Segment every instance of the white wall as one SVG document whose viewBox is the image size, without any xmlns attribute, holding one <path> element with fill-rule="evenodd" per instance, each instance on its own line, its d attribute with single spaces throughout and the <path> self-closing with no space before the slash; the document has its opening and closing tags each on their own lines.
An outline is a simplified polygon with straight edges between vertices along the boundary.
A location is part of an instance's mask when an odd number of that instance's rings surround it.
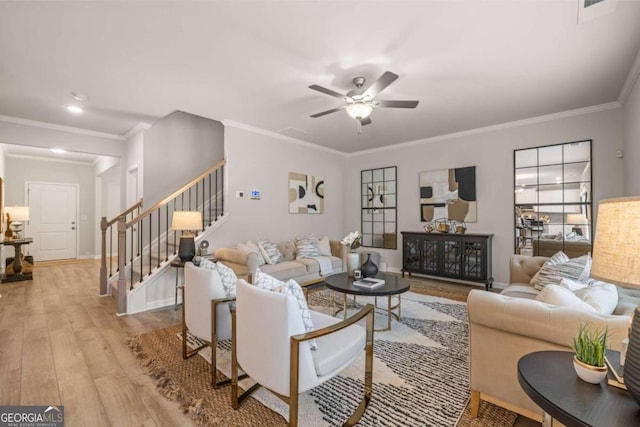
<svg viewBox="0 0 640 427">
<path fill-rule="evenodd" d="M 7 205 L 25 205 L 25 185 L 26 181 L 35 182 L 66 183 L 79 184 L 79 196 L 78 194 L 80 216 L 78 225 L 79 247 L 78 257 L 91 257 L 95 255 L 95 230 L 98 226 L 95 220 L 95 183 L 94 166 L 90 164 L 85 165 L 77 163 L 53 161 L 32 158 L 8 157 L 6 163 L 6 174 L 11 177 L 5 185 L 6 195 L 5 201 Z"/>
<path fill-rule="evenodd" d="M 228 198 L 224 209 L 230 214 L 228 219 L 215 234 L 215 239 L 210 242 L 213 248 L 232 246 L 241 241 L 264 239 L 269 239 L 278 241 L 313 234 L 319 237 L 327 235 L 334 239 L 341 239 L 345 230 L 343 225 L 346 157 L 331 150 L 322 149 L 307 143 L 299 143 L 287 138 L 227 125 L 225 127 L 225 158 L 227 159 L 226 180 Z M 288 172 L 297 172 L 323 177 L 325 181 L 325 214 L 288 214 Z M 246 193 L 255 188 L 262 192 L 262 200 L 251 200 Z M 244 191 L 245 197 L 241 199 L 235 197 L 236 191 Z"/>
<path fill-rule="evenodd" d="M 464 136 L 444 138 L 367 153 L 350 156 L 345 174 L 346 200 L 346 229 L 360 229 L 359 181 L 361 169 L 391 166 L 398 166 L 398 231 L 422 231 L 424 223 L 420 223 L 418 177 L 420 171 L 476 165 L 478 223 L 468 223 L 468 232 L 493 233 L 493 275 L 497 283 L 508 283 L 508 258 L 513 253 L 514 229 L 513 206 L 514 202 L 513 175 L 513 149 L 525 148 L 588 139 L 593 139 L 593 192 L 595 209 L 599 199 L 622 195 L 623 175 L 622 160 L 616 158 L 615 152 L 623 146 L 623 110 L 619 108 L 590 114 Z M 400 269 L 402 265 L 401 256 L 402 252 L 401 237 L 398 236 L 398 250 L 374 249 L 381 253 L 390 269 Z"/>
<path fill-rule="evenodd" d="M 143 175 L 144 167 L 143 162 L 144 138 L 146 130 L 141 130 L 133 135 L 126 141 L 125 148 L 125 156 L 124 163 L 125 167 L 121 169 L 122 182 L 125 183 L 125 190 L 121 194 L 123 210 L 130 206 L 143 195 L 144 183 Z M 138 178 L 133 178 L 135 174 Z"/>
<path fill-rule="evenodd" d="M 631 92 L 624 105 L 624 130 L 625 134 L 624 157 L 624 195 L 629 196 L 640 196 L 640 98 L 640 78 L 638 78 Z"/>
<path fill-rule="evenodd" d="M 6 180 L 6 175 L 5 170 L 6 172 L 5 160 L 6 154 L 5 156 L 4 148 L 3 144 L 0 144 L 0 177 Z"/>
<path fill-rule="evenodd" d="M 216 163 L 223 159 L 224 145 L 224 127 L 221 122 L 178 111 L 164 117 L 153 124 L 149 129 L 145 131 L 143 156 L 144 162 L 143 178 L 145 184 L 143 194 L 145 207 L 150 207 L 179 188 Z"/>
</svg>

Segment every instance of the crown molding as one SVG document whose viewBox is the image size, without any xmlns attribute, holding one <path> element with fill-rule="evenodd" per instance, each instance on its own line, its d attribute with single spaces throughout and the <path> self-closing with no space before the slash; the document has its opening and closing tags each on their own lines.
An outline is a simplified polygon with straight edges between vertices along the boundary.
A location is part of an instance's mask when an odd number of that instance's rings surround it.
<svg viewBox="0 0 640 427">
<path fill-rule="evenodd" d="M 124 141 L 124 137 L 120 135 L 101 132 L 61 125 L 51 123 L 32 120 L 8 116 L 0 115 L 0 122 L 10 123 L 35 127 L 78 134 L 89 136 L 115 140 Z"/>
<path fill-rule="evenodd" d="M 149 129 L 152 125 L 146 122 L 139 122 L 139 123 L 127 132 L 123 137 L 124 140 L 128 140 L 133 136 L 137 134 L 138 132 Z"/>
<path fill-rule="evenodd" d="M 95 161 L 85 162 L 76 160 L 62 159 L 55 158 L 51 157 L 38 156 L 18 154 L 14 154 L 6 153 L 6 156 L 10 158 L 19 158 L 31 160 L 45 161 L 63 163 L 73 164 L 91 167 L 95 165 Z"/>
<path fill-rule="evenodd" d="M 556 113 L 509 122 L 463 131 L 426 138 L 388 146 L 348 153 L 346 157 L 351 157 L 374 153 L 382 152 L 419 145 L 442 141 L 463 137 L 530 125 L 545 122 L 584 115 L 621 108 L 623 105 L 616 101 L 608 103 L 591 106 L 583 108 Z"/>
<path fill-rule="evenodd" d="M 628 98 L 640 76 L 640 49 L 628 74 L 619 96 L 618 98 L 618 102 L 623 105 L 625 104 Z"/>
<path fill-rule="evenodd" d="M 241 123 L 231 120 L 225 120 L 221 120 L 224 126 L 227 126 L 245 130 L 289 142 L 310 148 L 343 156 L 347 156 L 347 154 L 343 152 L 306 141 L 284 135 L 274 132 L 262 129 Z"/>
</svg>

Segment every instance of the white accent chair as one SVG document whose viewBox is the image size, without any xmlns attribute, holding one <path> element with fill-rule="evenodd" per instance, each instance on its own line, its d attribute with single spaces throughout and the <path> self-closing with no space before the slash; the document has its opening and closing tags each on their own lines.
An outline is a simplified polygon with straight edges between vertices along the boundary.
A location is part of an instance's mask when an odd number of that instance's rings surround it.
<svg viewBox="0 0 640 427">
<path fill-rule="evenodd" d="M 218 271 L 198 267 L 189 261 L 184 266 L 185 283 L 182 289 L 183 294 L 182 327 L 183 338 L 182 343 L 183 358 L 186 359 L 196 354 L 203 348 L 209 345 L 211 349 L 211 383 L 214 388 L 230 383 L 230 379 L 217 381 L 216 349 L 218 340 L 226 340 L 231 338 L 231 316 L 228 304 L 236 298 L 227 298 Z M 186 336 L 188 332 L 194 336 L 206 341 L 206 344 L 188 352 Z"/>
<path fill-rule="evenodd" d="M 289 405 L 289 426 L 297 426 L 298 414 L 298 395 L 330 379 L 348 366 L 365 350 L 364 396 L 354 412 L 344 425 L 354 425 L 361 417 L 368 405 L 372 392 L 373 345 L 374 309 L 370 304 L 346 320 L 340 319 L 310 310 L 315 329 L 307 334 L 301 318 L 301 312 L 295 297 L 261 289 L 238 279 L 236 308 L 232 308 L 232 405 L 236 410 L 240 403 L 261 385 L 267 388 Z M 239 396 L 238 390 L 238 368 L 258 382 Z M 316 339 L 318 350 L 312 351 L 306 341 Z M 354 323 L 366 317 L 366 329 Z"/>
</svg>

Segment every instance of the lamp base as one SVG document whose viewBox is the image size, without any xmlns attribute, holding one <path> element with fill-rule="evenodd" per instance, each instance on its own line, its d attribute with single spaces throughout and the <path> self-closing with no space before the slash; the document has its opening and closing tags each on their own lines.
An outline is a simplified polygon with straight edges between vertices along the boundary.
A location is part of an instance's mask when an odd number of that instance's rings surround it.
<svg viewBox="0 0 640 427">
<path fill-rule="evenodd" d="M 190 236 L 187 237 L 183 235 L 180 239 L 179 245 L 178 256 L 183 262 L 187 262 L 192 260 L 195 255 L 195 244 L 194 237 Z"/>
<path fill-rule="evenodd" d="M 640 405 L 640 309 L 637 307 L 632 315 L 631 326 L 629 332 L 629 342 L 624 365 L 624 382 L 629 392 L 636 402 Z"/>
</svg>

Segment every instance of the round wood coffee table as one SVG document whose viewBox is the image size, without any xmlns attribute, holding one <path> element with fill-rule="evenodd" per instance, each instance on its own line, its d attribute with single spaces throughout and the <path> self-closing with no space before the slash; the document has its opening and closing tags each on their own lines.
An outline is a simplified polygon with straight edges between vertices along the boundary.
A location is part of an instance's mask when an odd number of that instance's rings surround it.
<svg viewBox="0 0 640 427">
<path fill-rule="evenodd" d="M 375 297 L 375 307 L 380 308 L 387 311 L 388 322 L 387 328 L 376 331 L 387 331 L 391 329 L 391 324 L 392 316 L 396 317 L 397 321 L 401 320 L 401 294 L 408 291 L 410 287 L 409 281 L 398 276 L 380 273 L 374 278 L 386 280 L 384 285 L 371 289 L 361 287 L 353 285 L 354 279 L 345 272 L 331 275 L 325 278 L 326 287 L 332 290 L 343 294 L 343 308 L 335 311 L 334 315 L 340 311 L 344 311 L 344 318 L 347 318 L 347 294 L 357 296 L 371 296 Z M 377 297 L 382 297 L 387 296 L 387 308 L 377 306 Z M 391 296 L 397 296 L 398 300 L 397 304 L 392 306 Z"/>
</svg>

